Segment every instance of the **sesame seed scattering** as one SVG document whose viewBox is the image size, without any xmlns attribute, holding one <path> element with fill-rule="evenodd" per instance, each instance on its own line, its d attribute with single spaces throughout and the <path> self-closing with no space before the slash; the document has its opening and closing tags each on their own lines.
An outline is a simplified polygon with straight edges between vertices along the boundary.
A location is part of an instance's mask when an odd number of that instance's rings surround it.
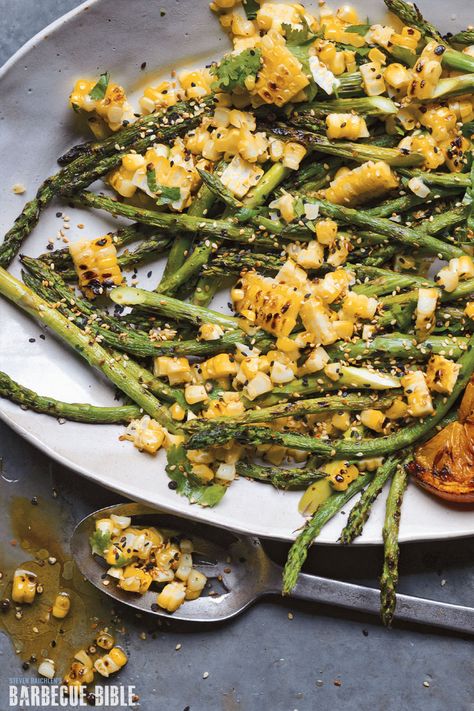
<svg viewBox="0 0 474 711">
<path fill-rule="evenodd" d="M 287 593 L 294 585 L 310 545 L 324 525 L 359 492 L 363 494 L 350 513 L 340 539 L 347 544 L 360 534 L 382 486 L 389 482 L 384 533 L 385 553 L 382 586 L 383 619 L 390 625 L 395 605 L 400 509 L 409 476 L 436 496 L 456 502 L 474 502 L 473 337 L 474 300 L 472 144 L 474 133 L 474 56 L 467 31 L 446 39 L 405 0 L 384 0 L 401 22 L 383 25 L 362 21 L 353 7 L 332 10 L 323 2 L 315 15 L 301 5 L 264 2 L 255 9 L 236 0 L 215 0 L 210 5 L 234 49 L 206 67 L 173 71 L 145 89 L 134 103 L 108 72 L 76 80 L 68 101 L 94 137 L 59 157 L 60 172 L 44 181 L 0 245 L 0 293 L 22 307 L 104 373 L 127 403 L 105 408 L 44 398 L 0 373 L 0 396 L 59 419 L 125 425 L 119 440 L 132 444 L 147 457 L 165 449 L 170 489 L 200 506 L 216 506 L 236 479 L 243 478 L 303 491 L 298 508 L 306 522 L 290 552 L 282 586 Z M 87 210 L 101 210 L 125 221 L 115 232 L 99 235 L 61 210 L 57 232 L 46 236 L 46 251 L 37 258 L 22 255 L 23 283 L 5 270 L 53 198 Z M 120 566 L 109 560 L 120 586 L 139 591 L 153 579 L 139 554 Z M 184 602 L 189 592 L 176 561 L 166 568 L 169 579 L 156 605 L 169 609 Z M 163 257 L 167 260 L 159 283 L 151 284 L 155 269 L 147 268 L 144 288 L 137 268 Z M 228 314 L 212 309 L 213 296 L 221 289 L 227 290 Z M 119 539 L 111 538 L 108 549 L 128 556 Z M 87 190 L 100 178 L 107 193 Z M 155 558 L 164 544 L 154 541 L 151 537 Z M 126 531 L 127 535 L 146 539 L 144 532 Z M 19 195 L 26 189 L 18 182 L 11 189 Z"/>
</svg>

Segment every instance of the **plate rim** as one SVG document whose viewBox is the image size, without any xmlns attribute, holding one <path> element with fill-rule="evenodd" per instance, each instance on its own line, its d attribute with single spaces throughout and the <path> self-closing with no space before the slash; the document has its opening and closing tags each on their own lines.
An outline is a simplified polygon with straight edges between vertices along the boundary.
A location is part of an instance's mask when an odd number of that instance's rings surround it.
<svg viewBox="0 0 474 711">
<path fill-rule="evenodd" d="M 154 504 L 126 485 L 115 486 L 109 482 L 101 482 L 95 473 L 88 468 L 70 460 L 65 456 L 55 451 L 51 446 L 21 424 L 15 421 L 3 407 L 0 398 L 0 419 L 15 432 L 54 461 L 83 476 L 88 480 L 105 488 L 115 492 L 132 500 L 143 502 L 155 508 L 181 516 L 196 520 L 200 520 L 212 525 L 240 533 L 244 535 L 255 535 L 263 539 L 280 541 L 288 543 L 296 538 L 297 531 L 291 532 L 295 535 L 272 535 L 265 531 L 259 530 L 258 525 L 252 523 L 252 534 L 247 529 L 221 521 L 217 522 L 209 522 L 206 517 L 206 509 L 191 504 L 186 512 L 180 511 L 176 514 L 176 510 L 165 503 Z M 16 50 L 0 67 L 0 82 L 5 76 L 9 70 L 31 50 L 41 42 L 47 39 L 51 33 L 55 32 L 86 9 L 101 4 L 103 0 L 85 0 L 76 7 L 58 17 L 39 31 Z M 452 540 L 474 537 L 474 525 L 471 529 L 440 533 L 433 531 L 427 535 L 401 535 L 399 539 L 400 544 L 440 540 Z M 356 541 L 349 545 L 360 547 L 382 545 L 382 540 L 370 540 Z M 316 545 L 333 546 L 341 545 L 336 541 L 316 541 Z"/>
</svg>

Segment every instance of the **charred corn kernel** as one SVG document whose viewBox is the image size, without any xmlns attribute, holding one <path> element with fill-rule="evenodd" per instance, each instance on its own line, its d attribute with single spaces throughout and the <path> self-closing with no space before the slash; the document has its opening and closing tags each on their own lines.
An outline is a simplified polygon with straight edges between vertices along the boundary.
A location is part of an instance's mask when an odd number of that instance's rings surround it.
<svg viewBox="0 0 474 711">
<path fill-rule="evenodd" d="M 118 586 L 125 591 L 142 594 L 147 591 L 150 586 L 153 579 L 152 578 L 151 574 L 133 564 L 126 567 L 122 578 L 118 582 Z"/>
<path fill-rule="evenodd" d="M 213 78 L 208 69 L 203 69 L 186 72 L 182 72 L 178 75 L 179 81 L 188 99 L 192 99 L 201 98 L 207 95 L 211 92 L 211 85 L 213 81 Z"/>
<path fill-rule="evenodd" d="M 336 239 L 338 230 L 338 226 L 336 222 L 330 219 L 321 219 L 316 224 L 316 236 L 319 243 L 323 245 L 329 246 L 333 245 Z"/>
<path fill-rule="evenodd" d="M 125 652 L 121 647 L 115 647 L 110 651 L 109 656 L 118 667 L 121 668 L 127 664 L 128 658 Z"/>
<path fill-rule="evenodd" d="M 386 84 L 394 89 L 398 91 L 405 91 L 407 88 L 411 78 L 411 72 L 399 63 L 392 63 L 385 68 L 383 76 Z"/>
<path fill-rule="evenodd" d="M 62 619 L 66 617 L 69 612 L 71 604 L 70 598 L 68 594 L 64 592 L 62 592 L 57 595 L 53 604 L 52 611 L 52 616 L 58 619 Z"/>
<path fill-rule="evenodd" d="M 368 137 L 369 134 L 365 120 L 363 117 L 353 114 L 335 114 L 330 114 L 326 117 L 327 137 L 333 139 L 347 138 L 352 140 L 356 140 L 360 138 Z"/>
<path fill-rule="evenodd" d="M 95 642 L 100 648 L 109 651 L 114 645 L 115 641 L 112 635 L 103 629 L 102 631 L 100 631 L 95 640 Z"/>
<path fill-rule="evenodd" d="M 187 600 L 191 600 L 196 599 L 200 596 L 206 584 L 207 580 L 206 576 L 200 572 L 193 569 L 190 573 L 187 579 L 186 592 L 185 596 Z"/>
<path fill-rule="evenodd" d="M 403 47 L 412 51 L 415 52 L 417 48 L 419 42 L 421 38 L 421 32 L 414 28 L 408 26 L 404 26 L 400 33 L 395 33 L 391 35 L 391 42 L 393 46 Z"/>
<path fill-rule="evenodd" d="M 378 304 L 377 300 L 373 297 L 368 297 L 363 294 L 357 294 L 354 292 L 350 292 L 345 298 L 343 302 L 343 311 L 345 318 L 354 319 L 360 318 L 365 319 L 371 319 L 374 317 Z"/>
<path fill-rule="evenodd" d="M 124 651 L 120 648 L 114 647 L 109 653 L 98 659 L 94 663 L 94 669 L 102 675 L 107 678 L 110 674 L 115 673 L 127 663 L 128 659 Z"/>
<path fill-rule="evenodd" d="M 385 415 L 382 411 L 374 409 L 367 409 L 360 412 L 360 420 L 363 425 L 368 428 L 374 431 L 379 433 L 383 432 L 385 419 Z"/>
<path fill-rule="evenodd" d="M 468 318 L 473 319 L 474 319 L 474 301 L 469 301 L 466 305 L 464 312 Z"/>
<path fill-rule="evenodd" d="M 260 162 L 264 162 L 268 157 L 267 148 L 268 150 L 269 142 L 264 132 L 253 133 L 249 130 L 245 128 L 241 128 L 238 144 L 238 151 L 243 159 L 251 163 Z"/>
<path fill-rule="evenodd" d="M 408 408 L 407 413 L 415 417 L 426 417 L 434 412 L 433 404 L 426 380 L 425 374 L 421 371 L 408 372 L 409 373 L 401 378 L 400 381 L 407 399 Z"/>
<path fill-rule="evenodd" d="M 206 380 L 214 379 L 237 374 L 238 366 L 233 357 L 226 353 L 221 353 L 200 364 L 203 378 Z"/>
<path fill-rule="evenodd" d="M 253 400 L 262 395 L 273 390 L 273 384 L 269 376 L 263 372 L 259 372 L 251 379 L 250 379 L 244 391 L 247 398 Z"/>
<path fill-rule="evenodd" d="M 158 596 L 156 601 L 159 606 L 171 613 L 176 611 L 184 601 L 186 596 L 186 590 L 183 583 L 173 582 L 166 585 Z"/>
<path fill-rule="evenodd" d="M 197 403 L 207 401 L 208 397 L 207 391 L 203 385 L 185 385 L 185 398 L 187 403 L 192 405 Z"/>
<path fill-rule="evenodd" d="M 109 81 L 105 92 L 105 96 L 101 99 L 94 99 L 89 95 L 97 82 L 93 80 L 78 79 L 75 84 L 72 92 L 70 96 L 70 102 L 72 106 L 87 112 L 95 111 L 98 116 L 103 119 L 112 131 L 116 131 L 122 128 L 122 122 L 126 119 L 132 117 L 131 107 L 128 103 L 124 89 L 115 83 Z"/>
<path fill-rule="evenodd" d="M 123 276 L 117 258 L 117 252 L 111 235 L 107 234 L 101 238 L 89 241 L 85 240 L 70 244 L 69 249 L 79 281 L 79 286 L 86 289 L 91 296 L 103 293 L 103 288 L 122 284 Z"/>
<path fill-rule="evenodd" d="M 300 144 L 293 142 L 289 142 L 285 144 L 282 162 L 284 166 L 292 170 L 298 170 L 301 162 L 305 156 L 307 151 L 305 147 Z"/>
<path fill-rule="evenodd" d="M 405 137 L 399 144 L 399 148 L 408 150 L 412 152 L 421 154 L 424 157 L 425 161 L 422 167 L 427 170 L 434 170 L 440 166 L 445 162 L 445 155 L 431 135 L 427 133 L 416 132 L 414 135 Z"/>
<path fill-rule="evenodd" d="M 328 354 L 323 347 L 319 346 L 313 349 L 308 357 L 303 364 L 299 367 L 298 372 L 299 377 L 317 372 L 323 369 L 330 359 Z"/>
<path fill-rule="evenodd" d="M 331 420 L 331 424 L 339 430 L 344 432 L 350 428 L 351 422 L 350 416 L 348 412 L 340 412 L 342 413 L 337 413 L 332 416 Z"/>
<path fill-rule="evenodd" d="M 220 481 L 225 483 L 229 483 L 233 481 L 236 476 L 236 467 L 235 463 L 227 463 L 221 462 L 217 468 L 215 474 L 215 478 Z"/>
<path fill-rule="evenodd" d="M 317 298 L 312 298 L 303 303 L 300 312 L 301 319 L 306 330 L 310 332 L 314 337 L 316 345 L 329 345 L 337 340 L 337 335 L 331 320 L 331 313 Z"/>
<path fill-rule="evenodd" d="M 451 172 L 461 172 L 467 164 L 467 157 L 471 145 L 469 140 L 462 136 L 458 136 L 453 139 L 444 143 L 441 143 L 440 146 L 446 158 L 446 165 Z"/>
<path fill-rule="evenodd" d="M 185 419 L 186 413 L 185 409 L 178 403 L 174 403 L 170 408 L 170 413 L 172 418 L 177 421 L 181 421 Z"/>
<path fill-rule="evenodd" d="M 256 185 L 264 173 L 263 169 L 254 163 L 251 163 L 245 160 L 239 155 L 235 155 L 232 160 L 223 171 L 221 175 L 221 181 L 236 197 L 241 198 L 245 196 L 250 189 Z"/>
<path fill-rule="evenodd" d="M 159 377 L 168 377 L 170 384 L 174 384 L 190 382 L 192 379 L 192 372 L 190 363 L 186 357 L 180 357 L 160 356 L 154 359 L 154 374 Z"/>
<path fill-rule="evenodd" d="M 157 109 L 170 107 L 176 104 L 178 100 L 178 95 L 175 88 L 171 82 L 164 81 L 155 87 L 150 86 L 145 88 L 143 95 L 139 100 L 139 104 L 143 114 L 147 114 L 151 113 Z"/>
<path fill-rule="evenodd" d="M 207 409 L 203 412 L 203 416 L 207 419 L 212 419 L 216 417 L 224 417 L 222 416 L 234 417 L 243 414 L 245 408 L 238 393 L 230 393 L 233 397 L 232 399 L 227 401 L 223 400 L 212 400 Z M 243 378 L 243 383 L 247 382 L 247 378 Z"/>
<path fill-rule="evenodd" d="M 333 461 L 323 466 L 323 471 L 327 473 L 327 478 L 335 490 L 340 491 L 346 490 L 351 482 L 357 478 L 359 474 L 359 470 L 355 465 L 351 465 L 344 461 Z"/>
<path fill-rule="evenodd" d="M 416 318 L 415 329 L 418 334 L 426 334 L 430 332 L 435 325 L 435 315 L 439 294 L 439 290 L 435 288 L 418 288 L 418 297 L 416 309 Z"/>
<path fill-rule="evenodd" d="M 456 270 L 449 265 L 447 265 L 440 270 L 437 274 L 435 278 L 437 285 L 442 287 L 445 291 L 450 292 L 454 291 L 457 287 L 459 283 L 459 275 Z"/>
<path fill-rule="evenodd" d="M 291 287 L 268 278 L 263 277 L 254 272 L 248 272 L 241 278 L 241 289 L 232 290 L 232 295 L 235 310 L 249 319 L 256 325 L 276 336 L 284 336 L 290 334 L 295 325 L 302 299 L 301 295 Z"/>
<path fill-rule="evenodd" d="M 382 161 L 374 162 L 370 161 L 361 165 L 345 174 L 335 178 L 326 191 L 326 199 L 334 203 L 349 206 L 353 206 L 375 198 L 398 186 L 398 180 L 388 164 Z"/>
<path fill-rule="evenodd" d="M 408 97 L 424 100 L 431 98 L 441 76 L 442 72 L 441 60 L 445 50 L 444 46 L 431 39 L 425 47 L 421 55 L 418 59 L 412 71 L 412 77 L 408 89 Z"/>
<path fill-rule="evenodd" d="M 280 107 L 287 103 L 310 83 L 304 72 L 301 64 L 298 60 L 286 46 L 283 38 L 276 31 L 270 31 L 258 44 L 261 54 L 262 65 L 259 72 L 257 81 L 253 92 L 266 103 L 273 104 Z"/>
<path fill-rule="evenodd" d="M 385 93 L 386 89 L 384 78 L 384 71 L 380 62 L 370 62 L 360 66 L 359 70 L 362 77 L 362 82 L 365 93 L 369 96 L 376 96 Z"/>
<path fill-rule="evenodd" d="M 53 679 L 55 675 L 55 664 L 53 660 L 49 659 L 43 659 L 41 663 L 39 664 L 38 669 L 38 673 L 39 675 L 49 679 Z"/>
<path fill-rule="evenodd" d="M 327 258 L 327 264 L 331 266 L 336 268 L 342 266 L 346 262 L 349 255 L 350 244 L 350 240 L 348 236 L 343 236 L 341 235 L 337 243 L 330 248 L 329 256 Z"/>
<path fill-rule="evenodd" d="M 12 588 L 12 600 L 17 603 L 31 604 L 35 598 L 37 586 L 37 576 L 33 572 L 23 569 L 17 569 L 14 574 Z"/>
<path fill-rule="evenodd" d="M 395 420 L 400 419 L 407 416 L 408 412 L 408 407 L 407 403 L 400 398 L 396 398 L 390 407 L 385 411 L 385 415 L 388 419 Z"/>
<path fill-rule="evenodd" d="M 70 687 L 78 687 L 92 682 L 94 678 L 94 674 L 92 661 L 85 651 L 82 650 L 74 656 L 80 656 L 82 660 L 82 654 L 89 660 L 86 666 L 82 661 L 78 660 L 73 662 L 68 672 L 63 679 L 63 685 Z"/>
<path fill-rule="evenodd" d="M 138 450 L 145 451 L 151 454 L 155 454 L 164 443 L 166 431 L 161 425 L 149 416 L 145 415 L 140 419 L 134 420 L 127 426 L 125 434 L 121 435 L 120 439 L 131 441 Z"/>
<path fill-rule="evenodd" d="M 330 272 L 325 275 L 323 279 L 317 280 L 313 288 L 313 294 L 326 303 L 330 304 L 346 295 L 348 290 L 349 285 L 354 279 L 353 274 L 342 268 L 338 268 L 334 272 Z"/>
<path fill-rule="evenodd" d="M 426 374 L 426 380 L 428 387 L 431 391 L 449 395 L 453 390 L 459 374 L 461 366 L 458 364 L 440 355 L 433 355 L 428 363 Z"/>
</svg>

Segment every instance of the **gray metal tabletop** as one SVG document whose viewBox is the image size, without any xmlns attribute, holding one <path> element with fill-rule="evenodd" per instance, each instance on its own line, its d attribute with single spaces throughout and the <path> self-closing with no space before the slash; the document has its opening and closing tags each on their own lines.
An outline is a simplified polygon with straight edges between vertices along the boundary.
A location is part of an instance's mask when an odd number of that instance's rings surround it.
<svg viewBox="0 0 474 711">
<path fill-rule="evenodd" d="M 466 711 L 473 708 L 473 659 L 470 639 L 421 627 L 397 626 L 390 631 L 383 628 L 377 619 L 354 613 L 289 600 L 269 599 L 257 604 L 238 619 L 215 627 L 192 626 L 138 616 L 125 609 L 106 607 L 121 643 L 128 651 L 130 662 L 114 682 L 134 686 L 142 707 L 151 711 L 311 711 L 315 709 L 407 711 Z M 75 523 L 92 510 L 121 501 L 119 497 L 53 462 L 0 422 L 0 536 L 3 560 L 13 563 L 29 558 L 21 537 L 29 525 L 37 539 L 46 520 L 55 528 L 58 548 L 67 552 L 68 540 Z M 401 549 L 400 591 L 454 603 L 471 604 L 474 585 L 474 539 L 405 544 Z M 0 0 L 0 65 L 32 35 L 60 15 L 79 4 L 78 0 Z M 313 546 L 306 568 L 309 572 L 376 586 L 383 556 L 380 548 L 338 548 Z M 26 671 L 12 641 L 0 632 L 0 711 L 7 711 L 10 680 L 32 676 L 33 666 Z M 267 543 L 266 548 L 274 559 L 283 562 L 288 548 L 283 544 Z M 100 594 L 84 590 L 85 602 L 97 598 Z"/>
</svg>

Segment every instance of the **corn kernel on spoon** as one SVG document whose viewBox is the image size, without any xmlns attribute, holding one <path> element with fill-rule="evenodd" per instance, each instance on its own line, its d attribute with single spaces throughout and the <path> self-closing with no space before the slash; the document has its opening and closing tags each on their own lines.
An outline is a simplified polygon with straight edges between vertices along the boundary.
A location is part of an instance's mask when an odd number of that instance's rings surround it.
<svg viewBox="0 0 474 711">
<path fill-rule="evenodd" d="M 281 594 L 282 568 L 267 557 L 259 538 L 242 536 L 208 525 L 177 517 L 137 503 L 115 505 L 99 510 L 84 518 L 75 528 L 71 542 L 71 551 L 82 574 L 101 591 L 122 603 L 144 612 L 183 621 L 211 623 L 227 620 L 239 614 L 262 596 Z M 101 557 L 91 555 L 89 538 L 95 529 L 95 521 L 112 515 L 131 517 L 133 526 L 156 526 L 167 535 L 184 534 L 194 542 L 193 567 L 206 574 L 209 584 L 198 599 L 185 601 L 172 615 L 156 605 L 157 590 L 150 589 L 142 595 L 129 593 L 117 587 L 115 580 L 106 573 L 108 565 Z M 378 615 L 380 610 L 380 593 L 377 589 L 301 573 L 291 597 L 347 608 Z M 474 608 L 398 594 L 395 620 L 421 623 L 469 634 L 474 634 Z"/>
</svg>

